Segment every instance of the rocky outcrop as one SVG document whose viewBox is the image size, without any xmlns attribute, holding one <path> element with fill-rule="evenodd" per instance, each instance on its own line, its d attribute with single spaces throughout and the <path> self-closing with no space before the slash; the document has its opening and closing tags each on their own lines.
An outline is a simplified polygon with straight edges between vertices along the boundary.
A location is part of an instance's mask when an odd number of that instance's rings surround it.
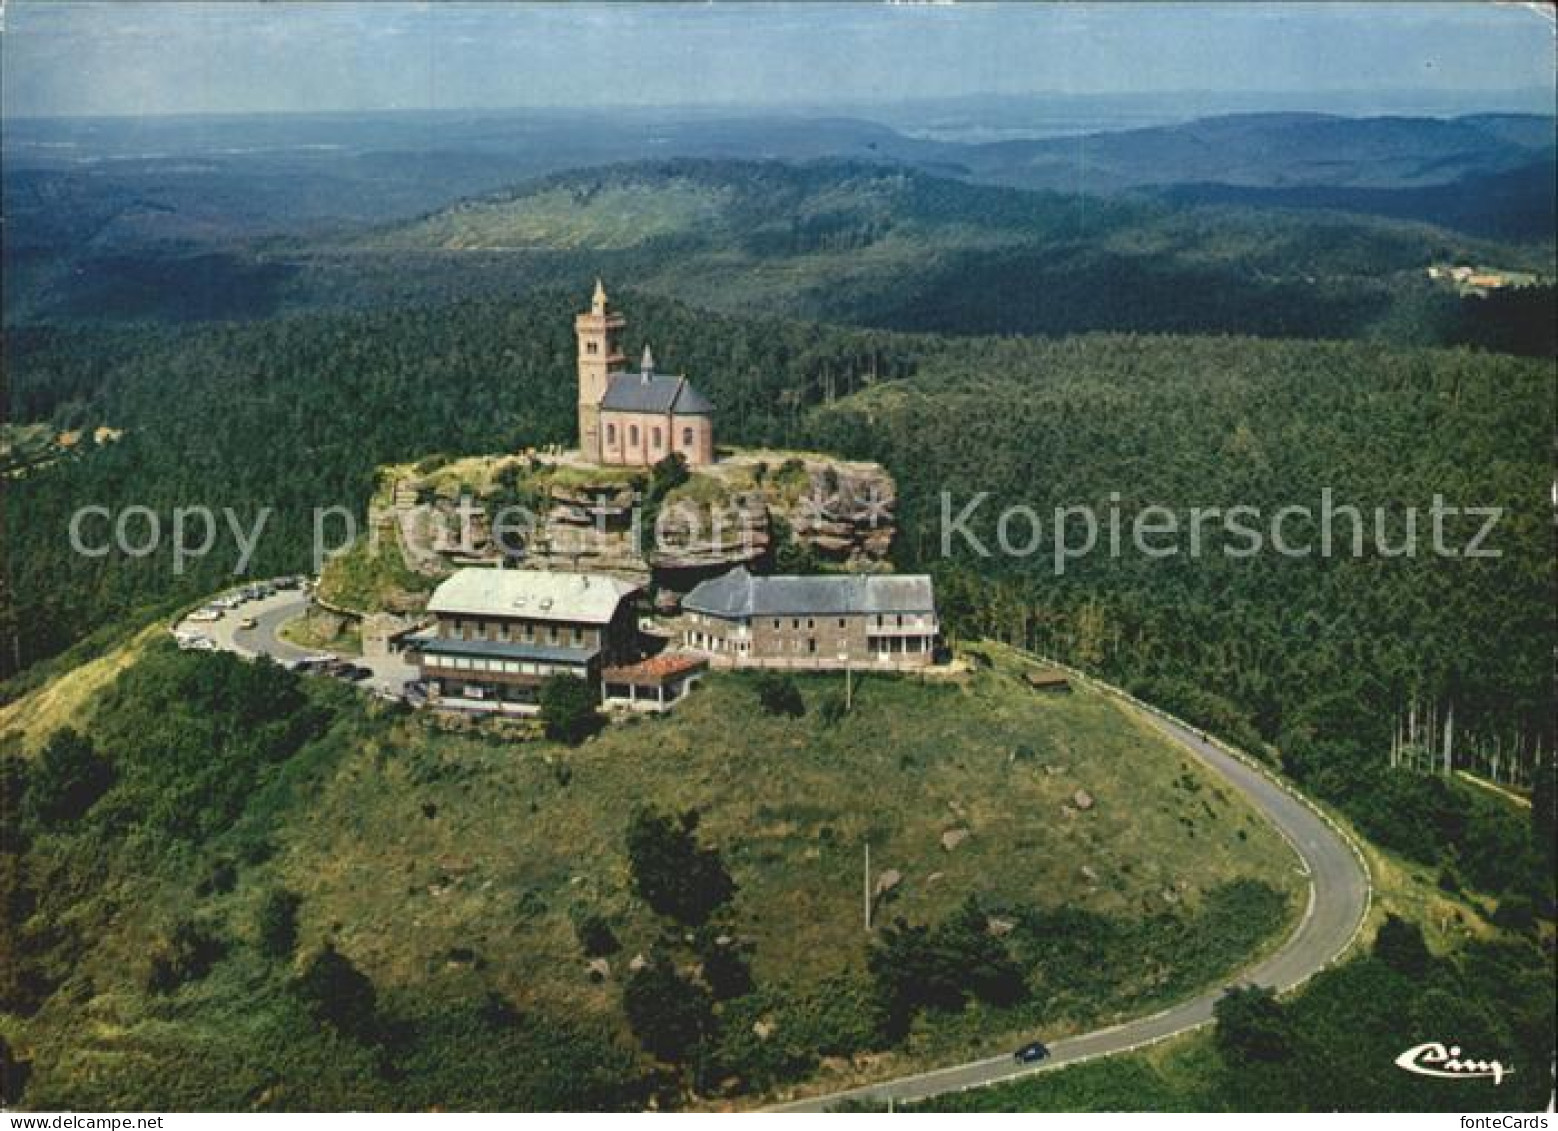
<svg viewBox="0 0 1558 1131">
<path fill-rule="evenodd" d="M 406 568 L 427 577 L 439 577 L 462 565 L 516 564 L 523 568 L 580 570 L 618 575 L 680 591 L 705 577 L 741 565 L 752 566 L 770 560 L 787 539 L 822 562 L 851 570 L 885 570 L 894 534 L 895 484 L 880 465 L 805 454 L 741 452 L 699 469 L 655 506 L 643 504 L 649 473 L 619 468 L 592 468 L 564 455 L 538 454 L 460 460 L 420 474 L 412 467 L 388 469 L 386 487 L 369 516 L 376 529 L 399 546 Z"/>
</svg>

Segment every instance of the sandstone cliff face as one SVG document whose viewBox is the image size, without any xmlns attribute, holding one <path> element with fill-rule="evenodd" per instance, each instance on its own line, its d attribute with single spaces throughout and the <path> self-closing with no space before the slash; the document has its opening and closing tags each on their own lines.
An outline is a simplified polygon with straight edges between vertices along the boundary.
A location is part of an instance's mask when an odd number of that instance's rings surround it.
<svg viewBox="0 0 1558 1131">
<path fill-rule="evenodd" d="M 656 504 L 644 503 L 648 474 L 590 467 L 558 456 L 499 457 L 457 461 L 420 474 L 413 467 L 386 469 L 392 485 L 369 516 L 381 536 L 380 552 L 398 553 L 406 569 L 433 579 L 463 565 L 515 564 L 522 568 L 579 570 L 614 574 L 676 590 L 738 565 L 761 566 L 788 543 L 821 564 L 852 570 L 885 570 L 894 532 L 895 484 L 880 465 L 791 453 L 742 452 L 698 470 Z"/>
</svg>

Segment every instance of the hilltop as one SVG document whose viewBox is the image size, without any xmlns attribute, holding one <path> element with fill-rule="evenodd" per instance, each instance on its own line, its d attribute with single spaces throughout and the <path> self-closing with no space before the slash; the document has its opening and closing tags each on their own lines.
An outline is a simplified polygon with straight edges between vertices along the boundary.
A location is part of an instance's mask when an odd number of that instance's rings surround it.
<svg viewBox="0 0 1558 1131">
<path fill-rule="evenodd" d="M 684 482 L 657 491 L 650 469 L 586 464 L 574 454 L 531 450 L 521 453 L 453 458 L 437 455 L 377 469 L 378 487 L 367 508 L 367 536 L 324 565 L 317 595 L 334 614 L 417 613 L 434 584 L 459 565 L 521 564 L 528 568 L 607 572 L 684 591 L 697 581 L 740 565 L 775 566 L 805 572 L 820 568 L 865 572 L 888 570 L 897 492 L 891 476 L 878 464 L 801 451 L 723 449 L 718 463 L 690 469 Z M 500 520 L 515 528 L 504 540 L 496 529 Z"/>
<path fill-rule="evenodd" d="M 624 988 L 644 961 L 664 955 L 716 994 L 712 1034 L 685 1079 L 699 1096 L 752 1104 L 763 1090 L 821 1075 L 821 1083 L 904 1070 L 978 1046 L 1001 1049 L 1036 1026 L 1057 1035 L 1144 1011 L 1227 977 L 1283 934 L 1303 903 L 1289 847 L 1233 791 L 1147 725 L 1095 693 L 1038 694 L 1021 678 L 1027 664 L 1002 648 L 974 650 L 975 672 L 952 682 L 874 676 L 856 680 L 850 709 L 834 711 L 835 680 L 802 678 L 803 716 L 768 713 L 747 676 L 715 675 L 672 716 L 617 725 L 574 749 L 379 706 L 337 686 L 153 642 L 75 717 L 109 771 L 76 821 L 35 803 L 7 879 L 36 909 L 12 937 L 6 1037 L 31 1066 L 26 1102 L 33 1106 L 237 1109 L 608 1106 L 696 1102 L 639 1048 L 623 1010 Z M 978 933 L 1015 958 L 1024 990 L 1015 998 L 923 1012 L 905 1034 L 883 1029 L 861 921 L 861 854 L 870 843 L 881 920 L 943 925 L 976 906 Z M 625 837 L 635 806 L 696 813 L 696 838 L 728 868 L 735 892 L 706 930 L 654 913 L 635 891 Z M 327 943 L 372 985 L 374 1030 L 309 1020 L 304 969 Z M 291 932 L 275 935 L 275 893 L 289 893 Z M 43 780 L 32 755 L 6 781 Z"/>
</svg>

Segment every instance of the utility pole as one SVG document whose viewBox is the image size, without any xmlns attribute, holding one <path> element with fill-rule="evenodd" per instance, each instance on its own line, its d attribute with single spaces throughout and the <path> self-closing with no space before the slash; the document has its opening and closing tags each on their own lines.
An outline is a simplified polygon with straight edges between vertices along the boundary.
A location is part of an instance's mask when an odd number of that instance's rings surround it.
<svg viewBox="0 0 1558 1131">
<path fill-rule="evenodd" d="M 869 933 L 872 929 L 872 895 L 870 873 L 870 851 L 869 842 L 866 842 L 864 853 L 864 879 L 863 892 L 864 922 L 865 930 Z"/>
</svg>

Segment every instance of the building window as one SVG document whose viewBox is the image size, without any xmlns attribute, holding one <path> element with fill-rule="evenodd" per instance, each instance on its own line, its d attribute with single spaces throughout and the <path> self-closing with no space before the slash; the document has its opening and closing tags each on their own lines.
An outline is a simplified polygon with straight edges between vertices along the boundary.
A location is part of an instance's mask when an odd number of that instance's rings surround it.
<svg viewBox="0 0 1558 1131">
<path fill-rule="evenodd" d="M 808 652 L 811 654 L 815 654 L 817 650 L 817 646 L 815 638 L 809 638 L 807 642 L 808 646 Z"/>
<path fill-rule="evenodd" d="M 594 341 L 588 341 L 586 344 L 586 352 L 591 355 L 597 354 L 598 350 L 598 343 Z"/>
<path fill-rule="evenodd" d="M 657 450 L 663 447 L 662 431 L 658 426 L 652 429 L 652 446 Z"/>
<path fill-rule="evenodd" d="M 637 425 L 630 425 L 628 431 L 629 445 L 636 448 L 639 444 L 639 430 Z"/>
<path fill-rule="evenodd" d="M 781 622 L 779 618 L 773 618 L 773 629 L 780 629 Z"/>
<path fill-rule="evenodd" d="M 690 427 L 684 427 L 682 434 L 682 442 L 685 447 L 692 447 L 694 443 L 694 430 Z"/>
<path fill-rule="evenodd" d="M 809 630 L 815 628 L 815 622 L 813 618 L 808 618 L 807 623 L 807 627 Z"/>
<path fill-rule="evenodd" d="M 572 630 L 572 641 L 573 645 L 578 646 L 582 644 L 584 638 L 582 628 L 576 626 Z"/>
<path fill-rule="evenodd" d="M 606 439 L 608 444 L 615 444 L 617 439 L 616 434 L 616 428 L 614 424 L 608 423 L 606 427 Z"/>
<path fill-rule="evenodd" d="M 846 628 L 846 622 L 845 618 L 839 618 L 838 623 L 838 627 L 842 629 Z"/>
</svg>

